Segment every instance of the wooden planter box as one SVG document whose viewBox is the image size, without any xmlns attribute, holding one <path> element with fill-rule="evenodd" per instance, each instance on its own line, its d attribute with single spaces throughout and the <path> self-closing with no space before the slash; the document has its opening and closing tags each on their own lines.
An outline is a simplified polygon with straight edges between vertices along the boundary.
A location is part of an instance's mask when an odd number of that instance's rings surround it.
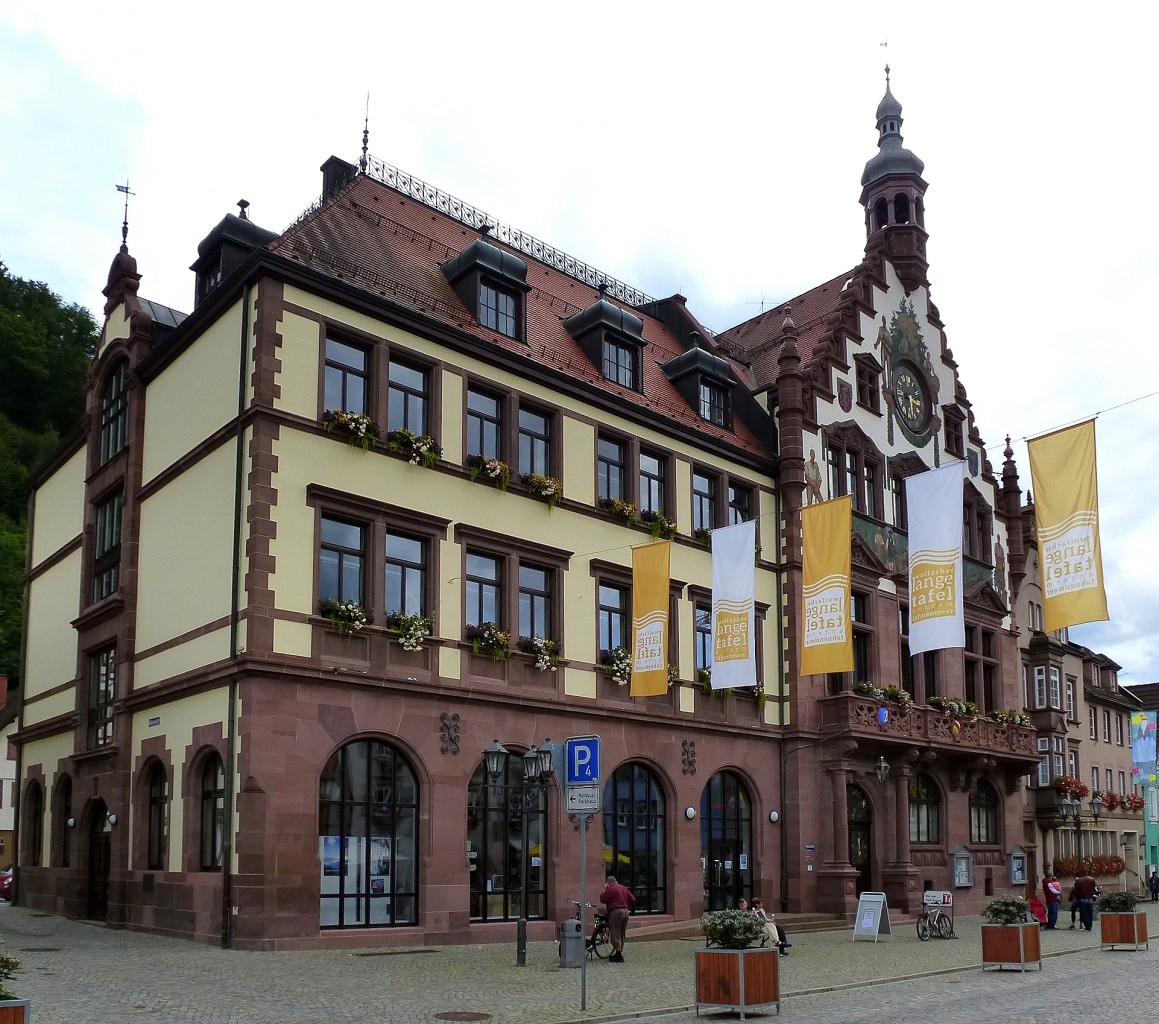
<svg viewBox="0 0 1159 1024">
<path fill-rule="evenodd" d="M 726 949 L 708 948 L 694 950 L 695 982 L 695 1007 L 698 1015 L 702 1007 L 738 1009 L 741 1020 L 745 1019 L 745 1011 L 758 1006 L 775 1005 L 779 1015 L 780 1007 L 779 982 L 779 949 L 771 948 Z"/>
<path fill-rule="evenodd" d="M 1101 945 L 1103 949 L 1128 948 L 1136 950 L 1149 948 L 1146 913 L 1141 912 L 1119 913 L 1103 911 L 1100 916 Z"/>
<path fill-rule="evenodd" d="M 25 1024 L 30 1018 L 30 1000 L 18 999 L 16 1000 L 0 1000 L 0 1024 Z"/>
<path fill-rule="evenodd" d="M 982 967 L 1012 968 L 1025 971 L 1029 965 L 1036 964 L 1041 971 L 1041 956 L 1039 923 L 1034 922 L 1010 925 L 983 924 L 981 928 L 982 940 Z"/>
</svg>

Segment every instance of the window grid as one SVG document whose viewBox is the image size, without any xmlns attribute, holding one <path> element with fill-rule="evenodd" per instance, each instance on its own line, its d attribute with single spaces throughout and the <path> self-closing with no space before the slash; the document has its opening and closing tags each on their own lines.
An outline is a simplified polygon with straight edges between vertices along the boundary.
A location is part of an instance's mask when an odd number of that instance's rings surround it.
<svg viewBox="0 0 1159 1024">
<path fill-rule="evenodd" d="M 612 585 L 600 584 L 598 592 L 598 626 L 599 646 L 600 652 L 611 651 L 618 647 L 627 647 L 629 641 L 628 628 L 628 592 L 626 588 Z"/>
<path fill-rule="evenodd" d="M 857 362 L 856 375 L 858 404 L 874 412 L 880 412 L 880 398 L 879 371 L 866 361 L 862 360 Z"/>
<path fill-rule="evenodd" d="M 486 458 L 502 459 L 502 436 L 501 401 L 498 397 L 479 391 L 469 390 L 467 397 L 467 455 L 480 455 Z"/>
<path fill-rule="evenodd" d="M 478 626 L 488 622 L 494 623 L 502 628 L 503 624 L 499 559 L 495 557 L 468 552 L 466 559 L 466 610 L 465 621 L 467 626 Z"/>
<path fill-rule="evenodd" d="M 752 497 L 749 488 L 730 485 L 728 491 L 728 525 L 735 525 L 749 521 L 752 517 L 751 505 Z"/>
<path fill-rule="evenodd" d="M 359 414 L 367 414 L 368 380 L 368 353 L 363 349 L 329 337 L 325 347 L 324 388 L 325 411 L 341 410 Z"/>
<path fill-rule="evenodd" d="M 602 347 L 602 375 L 608 380 L 630 389 L 636 389 L 635 356 L 635 348 L 605 337 Z"/>
<path fill-rule="evenodd" d="M 386 614 L 425 615 L 426 603 L 427 564 L 426 545 L 423 540 L 402 534 L 386 533 L 385 579 L 386 593 Z"/>
<path fill-rule="evenodd" d="M 714 477 L 705 473 L 693 472 L 692 477 L 692 513 L 694 530 L 712 530 L 715 526 L 715 507 L 716 481 Z"/>
<path fill-rule="evenodd" d="M 520 409 L 518 419 L 519 426 L 518 447 L 518 470 L 520 474 L 536 473 L 545 476 L 551 476 L 551 444 L 550 421 L 547 415 L 527 409 Z"/>
<path fill-rule="evenodd" d="M 700 416 L 707 422 L 720 426 L 727 426 L 727 393 L 724 388 L 712 383 L 701 381 L 699 387 L 699 396 Z"/>
<path fill-rule="evenodd" d="M 221 870 L 223 862 L 225 819 L 225 777 L 222 759 L 215 753 L 207 762 L 202 772 L 201 779 L 200 850 L 200 870 L 205 871 Z"/>
<path fill-rule="evenodd" d="M 428 374 L 425 369 L 392 360 L 388 369 L 387 430 L 406 429 L 420 437 L 428 435 L 428 417 L 429 385 Z"/>
<path fill-rule="evenodd" d="M 480 287 L 479 300 L 479 321 L 481 325 L 513 339 L 517 337 L 517 299 L 515 293 L 496 287 L 488 283 L 482 283 Z"/>
<path fill-rule="evenodd" d="M 625 446 L 622 442 L 600 437 L 597 448 L 597 491 L 600 501 L 626 500 L 625 488 L 627 459 Z"/>
<path fill-rule="evenodd" d="M 519 606 L 519 636 L 524 637 L 538 637 L 551 640 L 552 630 L 552 571 L 531 565 L 520 565 L 518 598 Z"/>
<path fill-rule="evenodd" d="M 641 451 L 639 458 L 639 512 L 649 511 L 662 514 L 665 510 L 664 491 L 664 460 L 659 456 Z"/>
<path fill-rule="evenodd" d="M 94 559 L 93 600 L 98 601 L 119 590 L 123 496 L 119 491 L 101 503 L 96 511 Z"/>
<path fill-rule="evenodd" d="M 152 870 L 163 870 L 165 865 L 168 835 L 168 801 L 169 793 L 167 772 L 163 766 L 159 764 L 152 769 L 149 779 L 148 801 L 147 852 L 147 869 Z"/>
<path fill-rule="evenodd" d="M 321 521 L 321 530 L 319 564 L 319 599 L 364 604 L 365 528 L 357 524 L 324 516 Z"/>
<path fill-rule="evenodd" d="M 90 663 L 88 718 L 88 748 L 93 749 L 109 745 L 113 742 L 114 732 L 113 708 L 116 694 L 115 675 L 116 647 L 111 646 L 94 655 Z"/>
<path fill-rule="evenodd" d="M 126 440 L 127 418 L 127 363 L 121 361 L 111 373 L 105 387 L 102 397 L 100 447 L 99 461 L 102 465 L 124 448 Z"/>
</svg>

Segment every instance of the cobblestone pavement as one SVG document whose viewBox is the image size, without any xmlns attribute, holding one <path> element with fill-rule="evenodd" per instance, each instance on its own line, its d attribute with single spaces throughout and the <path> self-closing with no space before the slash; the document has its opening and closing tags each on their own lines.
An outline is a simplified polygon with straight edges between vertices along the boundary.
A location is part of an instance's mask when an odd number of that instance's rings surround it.
<svg viewBox="0 0 1159 1024">
<path fill-rule="evenodd" d="M 361 1024 L 365 1022 L 424 1024 L 467 1019 L 503 1024 L 554 1024 L 567 1021 L 605 1021 L 668 1013 L 665 1024 L 693 1021 L 692 954 L 698 940 L 634 940 L 630 929 L 625 964 L 590 961 L 586 971 L 586 1005 L 581 1007 L 581 970 L 559 968 L 555 943 L 530 943 L 527 967 L 517 968 L 513 944 L 394 949 L 261 953 L 232 951 L 40 914 L 0 903 L 0 934 L 6 950 L 24 961 L 14 988 L 32 1001 L 34 1024 Z M 793 934 L 791 956 L 781 960 L 784 1015 L 821 1024 L 911 1022 L 935 1010 L 940 1024 L 995 1021 L 1035 1024 L 1066 1019 L 1110 1020 L 1152 1005 L 1146 986 L 1131 983 L 1155 970 L 1159 946 L 1149 951 L 1100 951 L 1097 930 L 1043 932 L 1044 968 L 1029 973 L 981 971 L 979 918 L 963 918 L 956 923 L 957 939 L 918 942 L 912 924 L 899 925 L 890 938 L 852 941 L 851 930 Z M 1147 904 L 1151 934 L 1159 927 L 1159 905 Z M 733 1015 L 704 1009 L 701 1019 L 731 1019 Z"/>
</svg>

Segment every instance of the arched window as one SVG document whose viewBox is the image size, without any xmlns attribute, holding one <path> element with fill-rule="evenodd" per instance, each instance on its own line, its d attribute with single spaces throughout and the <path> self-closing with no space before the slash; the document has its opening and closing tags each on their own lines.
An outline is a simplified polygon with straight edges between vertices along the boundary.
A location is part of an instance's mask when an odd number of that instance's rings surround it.
<svg viewBox="0 0 1159 1024">
<path fill-rule="evenodd" d="M 127 412 L 127 362 L 121 361 L 111 372 L 106 380 L 101 399 L 101 424 L 99 460 L 101 466 L 123 448 L 126 440 Z"/>
<path fill-rule="evenodd" d="M 470 780 L 468 792 L 467 840 L 470 877 L 470 916 L 474 921 L 515 920 L 520 916 L 522 884 L 524 772 L 521 754 L 508 752 L 505 771 L 496 783 L 487 777 L 485 764 L 481 761 Z M 527 919 L 546 917 L 547 868 L 546 790 L 528 790 L 527 833 L 529 850 L 527 908 Z"/>
<path fill-rule="evenodd" d="M 732 772 L 720 772 L 713 775 L 702 791 L 700 812 L 701 858 L 704 865 L 705 910 L 729 909 L 737 906 L 740 899 L 750 900 L 753 896 L 752 815 L 751 800 L 742 780 Z"/>
<path fill-rule="evenodd" d="M 148 870 L 164 870 L 167 861 L 169 785 L 167 772 L 163 764 L 157 763 L 150 770 L 148 776 L 147 864 Z"/>
<path fill-rule="evenodd" d="M 221 757 L 215 753 L 207 761 L 201 774 L 200 815 L 200 870 L 205 871 L 221 870 L 223 862 L 223 845 L 225 825 L 225 774 Z"/>
<path fill-rule="evenodd" d="M 888 224 L 888 201 L 883 197 L 879 197 L 874 204 L 874 215 L 875 229 L 880 230 Z"/>
<path fill-rule="evenodd" d="M 54 854 L 57 865 L 66 868 L 70 866 L 70 840 L 72 833 L 69 824 L 72 813 L 72 787 L 71 778 L 67 775 L 62 775 L 57 783 L 54 808 L 54 822 L 53 831 L 56 837 L 56 847 Z"/>
<path fill-rule="evenodd" d="M 418 788 L 412 767 L 394 747 L 382 741 L 360 740 L 345 745 L 332 756 L 321 773 L 319 794 L 320 920 L 322 928 L 351 928 L 411 924 L 417 922 L 417 891 L 416 887 Z"/>
<path fill-rule="evenodd" d="M 603 811 L 604 831 L 604 857 L 606 870 L 632 891 L 636 899 L 633 913 L 666 913 L 665 799 L 651 771 L 640 763 L 629 763 L 617 768 L 605 787 Z"/>
<path fill-rule="evenodd" d="M 998 811 L 999 801 L 994 787 L 984 780 L 978 779 L 970 793 L 970 842 L 982 844 L 998 844 Z"/>
<path fill-rule="evenodd" d="M 909 839 L 911 843 L 937 843 L 940 838 L 940 791 L 929 775 L 921 774 L 910 780 L 908 788 L 909 792 Z"/>
<path fill-rule="evenodd" d="M 29 866 L 40 866 L 42 862 L 44 801 L 43 792 L 39 783 L 32 780 L 26 788 L 22 810 L 24 863 Z"/>
<path fill-rule="evenodd" d="M 894 222 L 898 224 L 905 224 L 910 222 L 910 205 L 908 196 L 903 193 L 898 193 L 894 199 Z"/>
</svg>

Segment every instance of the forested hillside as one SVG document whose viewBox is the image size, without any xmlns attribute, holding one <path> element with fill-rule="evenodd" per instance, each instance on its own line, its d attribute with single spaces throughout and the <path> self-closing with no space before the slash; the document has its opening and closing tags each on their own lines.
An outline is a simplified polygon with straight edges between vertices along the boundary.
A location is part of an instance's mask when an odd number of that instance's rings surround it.
<svg viewBox="0 0 1159 1024">
<path fill-rule="evenodd" d="M 44 284 L 12 276 L 6 266 L 0 261 L 0 674 L 8 674 L 10 689 L 20 684 L 20 651 L 28 489 L 29 477 L 82 417 L 85 374 L 97 341 L 97 325 L 88 311 L 76 304 L 66 304 Z"/>
</svg>

